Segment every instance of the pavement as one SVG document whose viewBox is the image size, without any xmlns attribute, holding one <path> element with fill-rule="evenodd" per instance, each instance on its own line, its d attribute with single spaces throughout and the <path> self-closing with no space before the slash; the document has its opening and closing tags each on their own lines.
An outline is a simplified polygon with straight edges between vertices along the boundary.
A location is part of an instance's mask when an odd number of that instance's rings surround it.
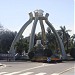
<svg viewBox="0 0 75 75">
<path fill-rule="evenodd" d="M 65 61 L 62 63 L 43 63 L 33 62 L 27 61 L 29 62 L 0 62 L 4 65 L 7 65 L 2 68 L 0 68 L 0 75 L 75 75 L 75 70 L 74 72 L 75 68 L 75 61 Z"/>
<path fill-rule="evenodd" d="M 0 65 L 1 66 L 2 66 L 1 62 Z"/>
<path fill-rule="evenodd" d="M 68 71 L 60 75 L 75 75 L 75 69 L 72 69 Z"/>
<path fill-rule="evenodd" d="M 73 67 L 68 69 L 67 69 L 59 73 L 54 73 L 51 75 L 75 75 L 75 67 Z"/>
</svg>

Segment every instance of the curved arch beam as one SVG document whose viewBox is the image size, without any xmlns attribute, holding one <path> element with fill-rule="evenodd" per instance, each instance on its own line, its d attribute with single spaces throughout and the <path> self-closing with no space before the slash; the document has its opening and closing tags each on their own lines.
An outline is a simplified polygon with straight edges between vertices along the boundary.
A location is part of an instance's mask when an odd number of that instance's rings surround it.
<svg viewBox="0 0 75 75">
<path fill-rule="evenodd" d="M 43 45 L 45 45 L 46 39 L 46 37 L 44 25 L 42 20 L 40 20 L 40 24 L 42 32 L 42 33 Z"/>
<path fill-rule="evenodd" d="M 20 38 L 22 35 L 22 34 L 26 28 L 32 21 L 33 20 L 32 17 L 33 19 L 33 14 L 31 13 L 29 13 L 30 18 L 22 27 L 18 33 L 15 37 L 10 48 L 9 53 L 13 54 L 14 55 L 15 54 L 15 50 L 14 46 L 16 43 L 17 42 L 18 42 Z"/>
<path fill-rule="evenodd" d="M 36 27 L 37 21 L 38 21 L 38 17 L 35 17 L 35 19 L 33 25 L 30 36 L 29 48 L 28 53 L 30 52 L 34 45 L 34 40 Z"/>
<path fill-rule="evenodd" d="M 48 18 L 49 14 L 47 12 L 45 16 L 46 17 L 45 21 L 47 25 L 51 28 L 57 38 L 59 45 L 60 48 L 62 52 L 62 58 L 65 59 L 67 58 L 66 51 L 65 53 L 64 46 L 61 39 L 55 29 L 52 25 L 48 20 Z"/>
</svg>

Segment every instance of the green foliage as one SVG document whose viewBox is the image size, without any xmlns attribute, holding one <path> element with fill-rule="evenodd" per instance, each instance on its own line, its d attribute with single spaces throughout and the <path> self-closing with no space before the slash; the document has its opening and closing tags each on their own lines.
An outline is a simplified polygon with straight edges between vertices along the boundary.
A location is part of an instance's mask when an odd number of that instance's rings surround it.
<svg viewBox="0 0 75 75">
<path fill-rule="evenodd" d="M 0 26 L 0 53 L 7 53 L 9 50 L 13 40 L 16 34 L 16 32 L 13 32 L 9 30 L 4 29 L 3 26 Z"/>
<path fill-rule="evenodd" d="M 56 50 L 58 47 L 58 42 L 55 36 L 55 35 L 49 27 L 48 26 L 46 35 L 47 41 L 47 45 L 49 49 Z"/>
<path fill-rule="evenodd" d="M 73 48 L 71 48 L 70 54 L 75 60 L 75 47 Z"/>
<path fill-rule="evenodd" d="M 66 27 L 64 25 L 63 27 L 61 26 L 59 27 L 62 29 L 58 30 L 57 31 L 64 45 L 66 53 L 70 53 L 70 50 L 73 46 L 74 48 L 74 42 L 73 44 L 74 39 L 74 35 L 72 36 L 72 40 L 71 42 L 71 38 L 68 32 L 72 31 L 70 30 L 66 30 Z M 47 31 L 47 35 L 46 33 L 48 43 L 47 44 L 49 49 L 55 50 L 59 48 L 59 46 L 57 45 L 59 45 L 57 40 L 54 34 L 50 28 L 48 26 Z"/>
<path fill-rule="evenodd" d="M 70 36 L 68 32 L 72 31 L 70 30 L 66 30 L 66 28 L 67 27 L 63 26 L 64 27 L 60 26 L 61 30 L 60 31 L 61 35 L 60 35 L 62 39 L 63 45 L 64 43 L 65 51 L 66 49 L 68 53 L 68 51 L 70 46 Z"/>
<path fill-rule="evenodd" d="M 20 54 L 21 55 L 24 50 L 27 54 L 29 45 L 27 41 L 28 40 L 26 40 L 23 38 L 22 37 L 19 41 L 19 42 L 16 43 L 15 48 L 16 48 L 16 52 Z"/>
<path fill-rule="evenodd" d="M 44 55 L 48 57 L 51 57 L 53 54 L 51 50 L 49 49 L 45 49 L 44 51 Z"/>
<path fill-rule="evenodd" d="M 29 57 L 31 60 L 34 56 L 34 51 L 31 51 L 31 53 L 30 51 L 28 55 Z"/>
<path fill-rule="evenodd" d="M 0 53 L 7 53 L 9 50 L 11 45 L 14 38 L 17 33 L 18 32 L 13 32 L 9 30 L 5 29 L 4 28 L 1 24 L 0 27 Z M 61 25 L 60 28 L 62 29 L 57 31 L 60 37 L 61 38 L 64 45 L 65 49 L 67 53 L 70 53 L 72 47 L 73 49 L 75 46 L 75 39 L 74 41 L 75 37 L 75 33 L 71 38 L 69 34 L 68 35 L 68 31 L 69 31 L 71 30 L 66 30 L 66 28 L 64 25 L 63 27 Z M 59 47 L 58 42 L 56 38 L 54 33 L 52 32 L 51 28 L 48 27 L 47 29 L 46 36 L 46 44 L 48 47 L 48 49 L 55 50 L 57 50 Z M 17 53 L 22 54 L 22 53 L 24 50 L 27 54 L 28 51 L 29 43 L 29 37 L 25 38 L 23 38 L 23 35 L 20 40 L 19 39 L 19 43 L 18 41 L 15 46 L 16 50 Z M 34 42 L 34 46 L 36 44 L 36 40 L 41 40 L 42 42 L 42 34 L 40 31 L 39 33 L 35 35 Z M 36 48 L 34 47 L 33 51 L 35 51 Z"/>
<path fill-rule="evenodd" d="M 71 37 L 71 46 L 72 48 L 75 47 L 75 35 L 74 33 Z"/>
</svg>

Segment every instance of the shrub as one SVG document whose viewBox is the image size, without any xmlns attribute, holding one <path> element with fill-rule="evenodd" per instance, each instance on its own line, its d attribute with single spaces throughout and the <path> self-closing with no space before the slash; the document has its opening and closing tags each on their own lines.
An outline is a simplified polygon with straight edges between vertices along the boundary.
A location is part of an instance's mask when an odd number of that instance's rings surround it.
<svg viewBox="0 0 75 75">
<path fill-rule="evenodd" d="M 34 56 L 34 52 L 32 51 L 28 53 L 29 59 L 32 59 Z"/>
<path fill-rule="evenodd" d="M 75 48 L 72 48 L 70 52 L 70 54 L 75 60 Z"/>
</svg>

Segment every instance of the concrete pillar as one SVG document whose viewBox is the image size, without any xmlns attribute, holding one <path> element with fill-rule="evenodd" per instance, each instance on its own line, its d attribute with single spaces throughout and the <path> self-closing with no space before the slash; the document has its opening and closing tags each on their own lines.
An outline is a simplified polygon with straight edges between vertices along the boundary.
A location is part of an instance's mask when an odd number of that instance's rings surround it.
<svg viewBox="0 0 75 75">
<path fill-rule="evenodd" d="M 35 19 L 33 25 L 30 36 L 29 48 L 28 53 L 30 52 L 34 45 L 34 40 L 36 27 L 37 21 L 38 21 L 38 17 L 35 17 Z"/>
<path fill-rule="evenodd" d="M 40 21 L 41 31 L 42 29 L 42 34 L 43 46 L 45 45 L 46 39 L 45 28 L 44 27 L 43 20 L 38 20 Z"/>
<path fill-rule="evenodd" d="M 32 21 L 33 20 L 32 17 L 33 19 L 33 14 L 31 13 L 29 13 L 30 18 L 22 27 L 18 33 L 13 41 L 9 51 L 10 54 L 12 54 L 14 59 L 15 59 L 15 55 L 14 57 L 15 53 L 15 49 L 14 47 L 16 43 L 17 42 L 18 42 L 20 38 L 22 35 L 22 34 L 26 28 Z"/>
<path fill-rule="evenodd" d="M 45 21 L 47 25 L 51 28 L 55 35 L 58 41 L 60 48 L 62 52 L 62 58 L 65 59 L 67 58 L 66 52 L 65 52 L 63 43 L 62 42 L 62 41 L 57 32 L 53 26 L 48 20 L 48 18 L 49 14 L 47 12 L 45 16 L 46 17 Z"/>
</svg>

